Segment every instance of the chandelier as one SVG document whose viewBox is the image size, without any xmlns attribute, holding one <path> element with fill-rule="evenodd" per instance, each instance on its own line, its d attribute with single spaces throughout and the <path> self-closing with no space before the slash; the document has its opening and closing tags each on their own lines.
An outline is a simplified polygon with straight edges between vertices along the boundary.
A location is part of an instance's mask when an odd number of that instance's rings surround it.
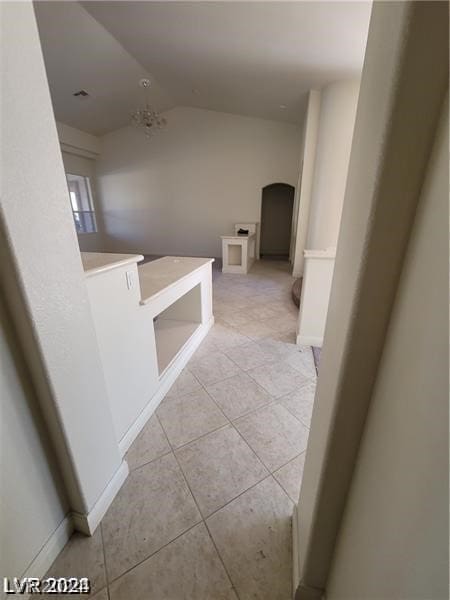
<svg viewBox="0 0 450 600">
<path fill-rule="evenodd" d="M 139 84 L 144 90 L 146 94 L 146 102 L 145 106 L 137 109 L 131 113 L 131 123 L 135 126 L 143 129 L 147 137 L 150 138 L 158 130 L 164 129 L 167 124 L 167 122 L 165 118 L 161 116 L 161 114 L 150 106 L 148 99 L 148 90 L 150 87 L 150 79 L 140 79 Z"/>
</svg>

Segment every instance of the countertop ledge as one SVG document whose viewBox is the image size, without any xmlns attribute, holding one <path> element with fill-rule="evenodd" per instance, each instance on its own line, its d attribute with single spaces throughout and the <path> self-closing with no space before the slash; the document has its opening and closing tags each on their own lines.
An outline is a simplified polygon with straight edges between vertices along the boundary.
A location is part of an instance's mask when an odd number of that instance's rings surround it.
<svg viewBox="0 0 450 600">
<path fill-rule="evenodd" d="M 138 267 L 139 276 L 141 291 L 141 305 L 146 305 L 166 289 L 178 283 L 199 270 L 206 265 L 214 262 L 215 258 L 182 257 L 170 256 L 165 257 L 152 261 Z"/>
<path fill-rule="evenodd" d="M 126 254 L 108 253 L 86 252 L 81 252 L 81 258 L 86 277 L 90 277 L 110 270 L 130 264 L 136 263 L 144 260 L 144 256 L 139 254 Z"/>
<path fill-rule="evenodd" d="M 250 233 L 248 234 L 239 234 L 220 235 L 221 239 L 251 239 L 256 237 L 256 233 Z"/>
</svg>

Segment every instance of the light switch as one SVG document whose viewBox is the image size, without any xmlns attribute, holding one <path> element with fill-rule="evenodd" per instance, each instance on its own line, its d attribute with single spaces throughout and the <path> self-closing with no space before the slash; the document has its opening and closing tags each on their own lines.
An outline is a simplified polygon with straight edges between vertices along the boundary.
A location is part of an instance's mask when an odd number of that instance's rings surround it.
<svg viewBox="0 0 450 600">
<path fill-rule="evenodd" d="M 126 274 L 127 288 L 130 289 L 133 287 L 133 272 L 131 271 L 127 271 Z"/>
</svg>

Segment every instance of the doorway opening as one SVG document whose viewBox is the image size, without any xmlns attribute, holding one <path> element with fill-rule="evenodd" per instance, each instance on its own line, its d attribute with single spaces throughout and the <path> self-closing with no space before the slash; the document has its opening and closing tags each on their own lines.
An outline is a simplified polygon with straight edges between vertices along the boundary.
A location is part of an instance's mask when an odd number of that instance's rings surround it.
<svg viewBox="0 0 450 600">
<path fill-rule="evenodd" d="M 289 184 L 281 183 L 273 183 L 264 187 L 262 191 L 260 237 L 260 258 L 272 260 L 289 260 L 295 188 Z"/>
</svg>

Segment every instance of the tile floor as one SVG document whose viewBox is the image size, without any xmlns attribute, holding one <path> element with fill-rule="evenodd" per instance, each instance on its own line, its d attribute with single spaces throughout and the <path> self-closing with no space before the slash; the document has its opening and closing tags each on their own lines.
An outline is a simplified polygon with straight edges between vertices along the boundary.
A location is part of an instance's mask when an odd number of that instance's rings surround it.
<svg viewBox="0 0 450 600">
<path fill-rule="evenodd" d="M 58 576 L 89 576 L 92 584 L 92 598 L 99 600 L 289 600 L 291 596 L 291 514 L 299 494 L 316 381 L 316 372 L 311 348 L 294 345 L 297 310 L 289 295 L 293 280 L 285 262 L 257 262 L 247 276 L 214 273 L 214 303 L 215 325 L 127 454 L 131 474 L 91 539 L 75 533 L 48 573 Z"/>
</svg>

